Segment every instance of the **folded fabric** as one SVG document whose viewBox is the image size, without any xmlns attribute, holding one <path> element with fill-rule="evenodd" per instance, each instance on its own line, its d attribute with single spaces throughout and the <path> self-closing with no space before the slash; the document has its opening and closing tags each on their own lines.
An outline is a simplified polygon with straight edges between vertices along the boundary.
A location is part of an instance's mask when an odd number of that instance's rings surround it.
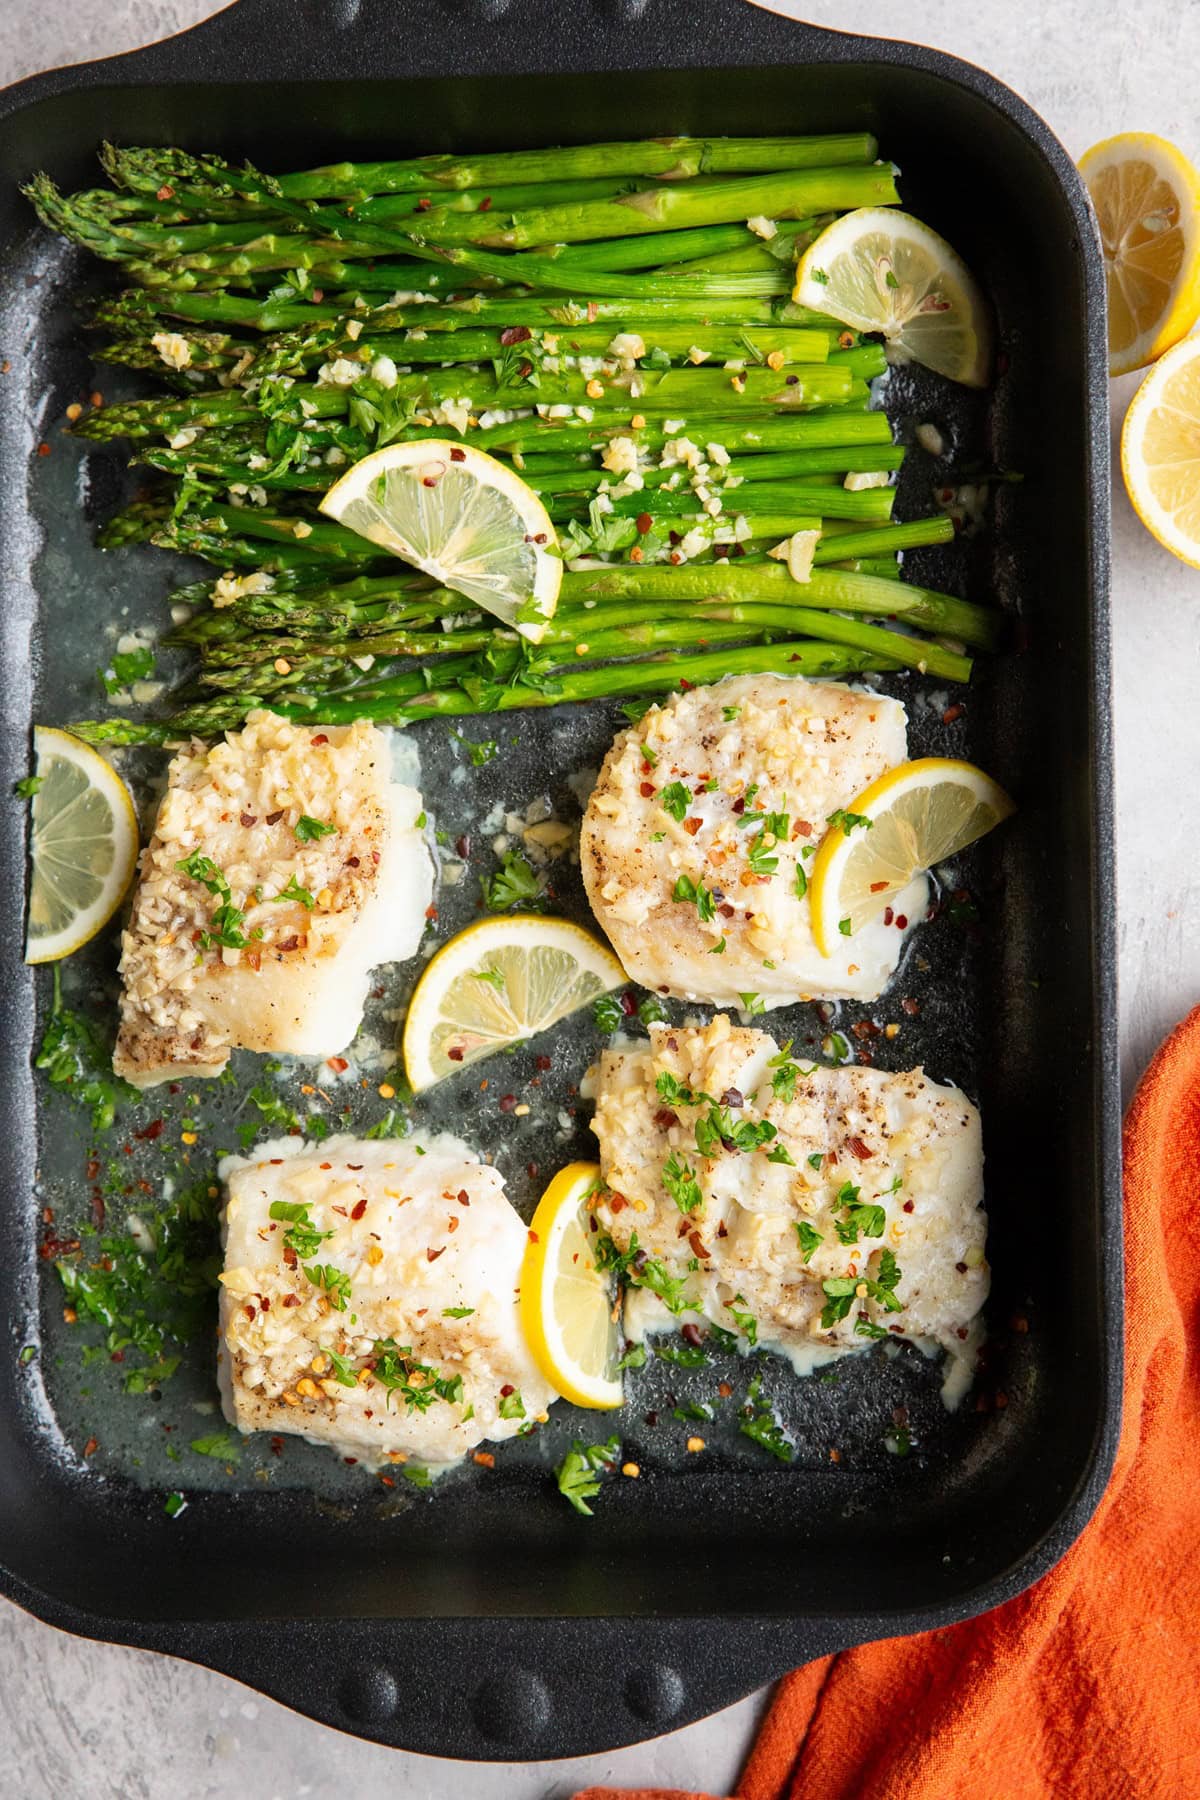
<svg viewBox="0 0 1200 1800">
<path fill-rule="evenodd" d="M 738 1787 L 739 1800 L 1175 1800 L 1200 1793 L 1200 1338 L 1200 1007 L 1162 1046 L 1137 1091 L 1125 1124 L 1126 1337 L 1124 1419 L 1113 1477 L 1093 1520 L 1059 1564 L 1029 1591 L 987 1615 L 935 1632 L 863 1646 L 803 1667 L 783 1680 Z M 690 1800 L 679 1793 L 643 1790 L 625 1800 Z M 613 1791 L 592 1788 L 576 1800 L 613 1800 Z"/>
</svg>

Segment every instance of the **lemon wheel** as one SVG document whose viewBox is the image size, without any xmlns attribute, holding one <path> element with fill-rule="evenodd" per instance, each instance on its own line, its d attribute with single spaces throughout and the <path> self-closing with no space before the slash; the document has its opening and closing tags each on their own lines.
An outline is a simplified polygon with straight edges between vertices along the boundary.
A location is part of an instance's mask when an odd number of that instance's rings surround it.
<svg viewBox="0 0 1200 1800">
<path fill-rule="evenodd" d="M 510 468 L 471 446 L 447 440 L 392 444 L 359 460 L 328 491 L 320 503 L 321 511 L 385 550 L 412 563 L 535 643 L 540 640 L 556 607 L 563 571 L 554 527 L 540 499 Z"/>
<path fill-rule="evenodd" d="M 1189 337 L 1169 351 L 1147 375 L 1131 403 L 1123 425 L 1121 447 L 1122 474 L 1131 502 L 1143 523 L 1163 546 L 1194 567 L 1200 567 L 1200 338 Z"/>
<path fill-rule="evenodd" d="M 622 1342 L 618 1304 L 611 1278 L 596 1267 L 592 1216 L 586 1203 L 600 1175 L 595 1163 L 576 1162 L 563 1169 L 550 1183 L 533 1217 L 521 1273 L 521 1319 L 530 1350 L 547 1381 L 576 1406 L 606 1410 L 623 1404 L 623 1389 L 617 1368 Z"/>
<path fill-rule="evenodd" d="M 990 376 L 992 341 L 990 308 L 969 270 L 948 243 L 916 218 L 892 208 L 864 208 L 846 214 L 822 231 L 798 262 L 793 299 L 797 303 L 823 312 L 861 332 L 882 333 L 894 355 L 917 362 L 964 385 L 985 386 Z"/>
<path fill-rule="evenodd" d="M 1174 144 L 1150 133 L 1126 133 L 1101 142 L 1087 152 L 1079 164 L 1098 222 L 1107 280 L 1110 374 L 1118 375 L 1146 366 L 1187 335 L 1200 315 L 1200 173 Z"/>
<path fill-rule="evenodd" d="M 133 805 L 125 785 L 103 758 L 80 740 L 58 729 L 37 727 L 34 736 L 36 787 L 31 806 L 31 872 L 25 957 L 30 964 L 57 961 L 82 947 L 107 924 L 123 900 L 134 875 L 138 851 L 138 827 Z"/>
<path fill-rule="evenodd" d="M 814 937 L 821 954 L 829 957 L 844 937 L 850 936 L 881 914 L 890 902 L 917 874 L 954 855 L 990 831 L 1015 810 L 1004 790 L 975 765 L 951 759 L 927 758 L 902 764 L 884 774 L 846 807 L 821 842 L 810 871 L 809 886 Z"/>
<path fill-rule="evenodd" d="M 417 1093 L 457 1070 L 542 1031 L 626 981 L 625 972 L 610 951 L 588 932 L 570 922 L 528 913 L 482 919 L 447 942 L 430 961 L 416 985 L 405 1021 L 403 1053 L 408 1081 Z"/>
</svg>

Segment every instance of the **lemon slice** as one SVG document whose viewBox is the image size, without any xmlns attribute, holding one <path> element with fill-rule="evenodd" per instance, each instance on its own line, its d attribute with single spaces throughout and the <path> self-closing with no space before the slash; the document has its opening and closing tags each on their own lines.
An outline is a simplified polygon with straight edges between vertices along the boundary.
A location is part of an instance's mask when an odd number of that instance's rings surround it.
<svg viewBox="0 0 1200 1800">
<path fill-rule="evenodd" d="M 841 216 L 815 239 L 798 262 L 793 300 L 863 332 L 882 333 L 894 353 L 971 387 L 987 385 L 991 361 L 991 328 L 989 307 L 977 283 L 951 246 L 918 219 L 891 208 L 863 208 Z"/>
<path fill-rule="evenodd" d="M 461 443 L 438 440 L 390 445 L 356 462 L 324 495 L 319 510 L 386 550 L 407 560 L 534 642 L 540 641 L 556 606 L 563 568 L 554 527 L 539 497 L 510 469 L 487 454 Z"/>
<path fill-rule="evenodd" d="M 1147 375 L 1134 397 L 1125 418 L 1121 443 L 1122 473 L 1131 502 L 1143 523 L 1162 545 L 1193 567 L 1200 567 L 1200 338 L 1189 337 L 1169 351 Z"/>
<path fill-rule="evenodd" d="M 1013 803 L 999 785 L 974 765 L 952 759 L 928 758 L 904 763 L 885 773 L 844 809 L 843 817 L 826 833 L 813 860 L 809 881 L 814 937 L 821 955 L 830 956 L 842 939 L 876 918 L 919 872 L 932 867 L 976 841 L 1014 811 Z"/>
<path fill-rule="evenodd" d="M 60 729 L 37 727 L 34 733 L 35 771 L 41 785 L 34 794 L 31 810 L 31 872 L 25 962 L 35 964 L 57 961 L 79 949 L 106 925 L 124 898 L 133 876 L 138 853 L 138 826 L 132 802 L 123 782 L 93 749 Z"/>
<path fill-rule="evenodd" d="M 1163 138 L 1147 133 L 1126 133 L 1101 142 L 1088 151 L 1078 164 L 1096 214 L 1106 268 L 1110 374 L 1117 375 L 1146 366 L 1187 334 L 1200 314 L 1200 173 L 1176 147 Z"/>
<path fill-rule="evenodd" d="M 409 1083 L 418 1092 L 471 1063 L 533 1036 L 626 981 L 625 972 L 610 951 L 588 932 L 568 921 L 524 913 L 480 920 L 448 941 L 430 961 L 417 983 L 407 1014 L 403 1037 L 403 1055 Z"/>
<path fill-rule="evenodd" d="M 586 1202 L 599 1177 L 598 1164 L 577 1161 L 559 1172 L 546 1189 L 532 1220 L 520 1278 L 521 1321 L 530 1350 L 546 1380 L 574 1405 L 596 1409 L 614 1408 L 623 1404 L 623 1386 L 615 1369 L 621 1352 L 619 1309 L 610 1277 L 596 1268 L 591 1217 Z"/>
</svg>

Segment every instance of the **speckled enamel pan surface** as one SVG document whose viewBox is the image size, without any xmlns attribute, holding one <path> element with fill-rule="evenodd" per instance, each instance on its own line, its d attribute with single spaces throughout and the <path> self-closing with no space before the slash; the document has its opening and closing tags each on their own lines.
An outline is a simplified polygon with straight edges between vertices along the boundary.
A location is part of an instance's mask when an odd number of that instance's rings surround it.
<svg viewBox="0 0 1200 1800">
<path fill-rule="evenodd" d="M 81 1371 L 52 1264 L 38 1255 L 46 1203 L 66 1222 L 86 1208 L 86 1118 L 37 1086 L 29 1068 L 49 984 L 21 964 L 26 808 L 0 803 L 5 1080 L 0 1085 L 0 1589 L 42 1618 L 79 1633 L 162 1650 L 222 1669 L 317 1719 L 400 1747 L 466 1758 L 552 1757 L 603 1749 L 687 1723 L 819 1653 L 962 1619 L 1014 1595 L 1054 1564 L 1090 1517 L 1110 1469 L 1120 1415 L 1121 1245 L 1109 721 L 1107 394 L 1102 269 L 1082 186 L 1041 119 L 984 72 L 923 48 L 829 34 L 730 0 L 246 0 L 184 36 L 134 55 L 39 76 L 0 96 L 0 752 L 0 794 L 28 767 L 30 726 L 91 710 L 103 628 L 158 621 L 171 574 L 165 553 L 100 554 L 93 529 L 126 490 L 121 454 L 74 445 L 60 433 L 64 406 L 99 382 L 78 325 L 78 296 L 108 279 L 37 228 L 16 187 L 40 167 L 68 186 L 90 181 L 100 140 L 176 143 L 286 169 L 350 154 L 373 156 L 657 134 L 872 130 L 900 167 L 906 204 L 954 242 L 994 297 L 1003 362 L 993 392 L 973 397 L 914 371 L 892 378 L 885 401 L 903 436 L 932 419 L 953 447 L 954 467 L 1020 470 L 1023 482 L 997 486 L 989 530 L 911 561 L 916 578 L 1011 608 L 1014 648 L 981 671 L 960 718 L 919 678 L 887 679 L 909 708 L 911 754 L 966 754 L 996 774 L 1018 797 L 1020 816 L 961 870 L 973 899 L 922 928 L 892 990 L 871 1009 L 841 1008 L 836 1029 L 899 1020 L 899 1036 L 869 1039 L 877 1063 L 959 1081 L 983 1108 L 994 1281 L 988 1359 L 974 1396 L 954 1416 L 940 1408 L 937 1370 L 912 1351 L 851 1359 L 823 1382 L 764 1358 L 763 1379 L 798 1446 L 786 1468 L 722 1424 L 690 1458 L 672 1408 L 748 1375 L 746 1366 L 634 1371 L 620 1428 L 642 1478 L 609 1480 L 591 1521 L 565 1507 L 547 1473 L 574 1436 L 612 1428 L 560 1406 L 549 1428 L 427 1493 L 380 1483 L 302 1445 L 247 1447 L 234 1474 L 195 1455 L 183 1470 L 164 1451 L 214 1397 L 210 1345 L 201 1344 L 157 1402 L 125 1396 L 107 1360 Z M 592 1150 L 586 1107 L 572 1091 L 602 1042 L 585 1014 L 549 1041 L 437 1090 L 422 1116 L 493 1153 L 527 1216 L 549 1169 Z M 412 731 L 427 805 L 449 838 L 475 831 L 498 800 L 521 810 L 543 796 L 569 818 L 621 715 L 601 705 L 467 724 L 467 737 L 497 739 L 503 754 L 478 770 L 442 722 Z M 237 1080 L 196 1111 L 202 1142 L 219 1142 L 257 1076 L 253 1058 L 237 1059 Z M 441 898 L 443 934 L 472 918 L 486 857 Z M 915 451 L 906 469 L 899 514 L 928 508 L 934 463 Z M 800 1006 L 770 1022 L 810 1050 L 828 1027 Z M 551 1057 L 528 1116 L 500 1110 L 506 1091 L 531 1093 L 535 1052 Z M 915 1447 L 903 1460 L 884 1447 L 896 1406 L 907 1408 Z M 587 917 L 577 869 L 555 877 L 562 911 Z M 112 984 L 112 938 L 97 943 L 82 980 Z M 381 1010 L 403 1004 L 413 967 L 381 982 Z M 189 1491 L 179 1518 L 164 1513 L 165 1491 Z"/>
</svg>

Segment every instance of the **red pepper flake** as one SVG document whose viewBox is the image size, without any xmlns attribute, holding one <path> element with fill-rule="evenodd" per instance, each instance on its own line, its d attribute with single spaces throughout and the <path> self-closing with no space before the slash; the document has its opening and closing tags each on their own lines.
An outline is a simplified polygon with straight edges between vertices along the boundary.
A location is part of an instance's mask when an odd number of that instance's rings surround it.
<svg viewBox="0 0 1200 1800">
<path fill-rule="evenodd" d="M 161 1117 L 152 1121 L 143 1128 L 134 1133 L 135 1138 L 141 1141 L 154 1141 L 162 1134 L 164 1127 L 164 1121 Z"/>
<path fill-rule="evenodd" d="M 516 344 L 529 341 L 532 336 L 531 328 L 524 325 L 517 325 L 502 329 L 500 336 L 500 342 L 503 347 L 510 347 Z"/>
<path fill-rule="evenodd" d="M 88 1458 L 95 1453 L 98 1448 L 98 1440 L 93 1436 L 88 1439 L 83 1448 L 83 1453 L 84 1458 Z"/>
<path fill-rule="evenodd" d="M 902 914 L 897 914 L 895 920 L 896 927 L 900 930 L 905 930 L 908 924 L 908 920 L 906 916 Z"/>
<path fill-rule="evenodd" d="M 450 1233 L 454 1232 L 458 1229 L 459 1221 L 457 1215 L 453 1215 L 448 1218 L 447 1224 L 447 1228 Z"/>
<path fill-rule="evenodd" d="M 829 1452 L 829 1458 L 830 1462 L 836 1464 L 841 1462 L 841 1454 L 838 1449 L 832 1448 Z"/>
<path fill-rule="evenodd" d="M 868 1019 L 855 1022 L 851 1029 L 853 1035 L 860 1040 L 864 1040 L 878 1036 L 880 1031 L 879 1025 Z"/>
<path fill-rule="evenodd" d="M 964 715 L 966 708 L 961 704 L 954 704 L 943 711 L 942 720 L 944 725 L 951 725 Z"/>
<path fill-rule="evenodd" d="M 489 195 L 483 197 L 479 204 L 478 211 L 482 212 L 486 212 L 490 210 L 492 206 L 492 197 Z"/>
<path fill-rule="evenodd" d="M 125 1354 L 123 1350 L 118 1350 L 110 1355 L 110 1362 L 121 1364 L 125 1361 Z"/>
<path fill-rule="evenodd" d="M 324 299 L 324 290 L 321 288 L 314 288 L 312 291 L 312 299 L 313 303 L 318 304 Z"/>
<path fill-rule="evenodd" d="M 499 1101 L 499 1109 L 505 1113 L 511 1113 L 517 1104 L 515 1094 L 510 1093 L 503 1095 Z"/>
<path fill-rule="evenodd" d="M 860 1137 L 852 1136 L 846 1140 L 846 1146 L 859 1161 L 871 1160 L 874 1154 Z"/>
<path fill-rule="evenodd" d="M 539 1234 L 531 1228 L 527 1230 L 527 1238 L 530 1243 L 535 1244 L 540 1242 Z"/>
<path fill-rule="evenodd" d="M 624 991 L 620 998 L 620 1004 L 623 1014 L 628 1017 L 632 1017 L 637 1011 L 636 1001 L 630 992 Z"/>
<path fill-rule="evenodd" d="M 681 1327 L 680 1334 L 688 1344 L 698 1347 L 703 1341 L 703 1337 L 699 1327 L 693 1322 L 688 1322 Z"/>
<path fill-rule="evenodd" d="M 362 1219 L 365 1213 L 367 1204 L 366 1197 L 362 1197 L 352 1209 L 349 1216 L 351 1220 L 356 1222 Z"/>
<path fill-rule="evenodd" d="M 648 512 L 643 512 L 637 516 L 635 523 L 637 531 L 640 535 L 645 535 L 652 529 L 653 521 L 652 517 Z"/>
<path fill-rule="evenodd" d="M 914 1210 L 914 1203 L 911 1199 L 904 1201 L 902 1209 L 905 1213 L 911 1214 Z"/>
<path fill-rule="evenodd" d="M 327 744 L 329 741 L 327 734 L 319 733 L 310 740 L 311 747 L 318 747 Z"/>
<path fill-rule="evenodd" d="M 428 197 L 423 197 L 417 201 L 414 211 L 423 212 L 430 210 L 433 201 Z"/>
<path fill-rule="evenodd" d="M 890 906 L 884 909 L 883 920 L 884 925 L 887 926 L 892 924 L 895 916 L 892 908 Z"/>
<path fill-rule="evenodd" d="M 265 821 L 270 827 L 282 820 L 284 810 L 280 809 L 266 815 Z"/>
<path fill-rule="evenodd" d="M 460 1189 L 456 1197 L 459 1204 L 465 1207 L 469 1207 L 470 1203 L 468 1192 L 464 1189 Z"/>
<path fill-rule="evenodd" d="M 395 1486 L 395 1479 L 382 1474 L 379 1478 L 382 1485 L 393 1490 Z"/>
<path fill-rule="evenodd" d="M 284 1443 L 284 1439 L 280 1436 L 272 1436 L 269 1440 L 269 1446 L 272 1454 L 278 1456 L 282 1454 Z"/>
<path fill-rule="evenodd" d="M 42 441 L 37 448 L 37 454 L 42 457 L 50 456 L 51 452 L 51 447 L 49 443 Z"/>
<path fill-rule="evenodd" d="M 156 199 L 161 202 L 167 201 L 174 197 L 174 189 L 170 184 L 164 183 L 156 192 Z"/>
<path fill-rule="evenodd" d="M 326 1066 L 338 1073 L 344 1072 L 349 1066 L 345 1058 L 338 1056 L 334 1056 L 326 1059 Z"/>
<path fill-rule="evenodd" d="M 455 1062 L 463 1062 L 465 1052 L 463 1046 L 451 1046 L 447 1051 L 448 1059 Z"/>
<path fill-rule="evenodd" d="M 717 1233 L 718 1237 L 723 1239 L 728 1236 L 727 1228 L 723 1221 L 718 1224 L 718 1229 Z"/>
<path fill-rule="evenodd" d="M 240 814 L 240 823 L 245 828 L 252 828 L 257 822 L 256 816 L 245 813 Z"/>
<path fill-rule="evenodd" d="M 694 1229 L 688 1235 L 688 1242 L 694 1254 L 701 1260 L 708 1260 L 712 1254 L 704 1245 L 698 1230 Z"/>
<path fill-rule="evenodd" d="M 52 1234 L 47 1236 L 39 1247 L 38 1254 L 41 1259 L 49 1261 L 77 1251 L 82 1247 L 80 1238 L 60 1239 Z"/>
<path fill-rule="evenodd" d="M 515 1391 L 512 1384 L 504 1384 L 499 1390 L 500 1398 L 507 1398 Z"/>
<path fill-rule="evenodd" d="M 424 915 L 427 921 L 436 921 L 438 917 L 438 910 L 435 906 L 431 905 L 426 908 Z"/>
<path fill-rule="evenodd" d="M 293 1294 L 289 1294 L 284 1296 L 282 1303 L 284 1307 L 294 1307 L 300 1305 L 300 1296 Z M 294 1253 L 293 1255 L 293 1266 L 294 1264 Z M 287 1259 L 285 1254 L 285 1261 Z"/>
<path fill-rule="evenodd" d="M 474 1451 L 472 1459 L 478 1465 L 489 1469 L 493 1469 L 495 1465 L 495 1458 L 493 1454 L 485 1451 Z"/>
<path fill-rule="evenodd" d="M 552 1060 L 549 1056 L 543 1055 L 538 1055 L 535 1060 L 535 1066 L 541 1072 L 548 1072 L 552 1066 Z"/>
<path fill-rule="evenodd" d="M 101 1166 L 99 1160 L 93 1158 L 87 1162 L 85 1171 L 86 1179 L 90 1182 L 98 1179 Z M 45 1209 L 43 1215 L 44 1219 L 49 1215 L 48 1220 L 54 1218 L 49 1209 Z"/>
<path fill-rule="evenodd" d="M 598 316 L 598 307 L 596 301 L 589 301 L 587 304 L 587 323 L 594 323 Z"/>
<path fill-rule="evenodd" d="M 430 1264 L 435 1261 L 445 1252 L 446 1247 L 444 1245 L 435 1250 L 431 1246 L 426 1249 L 427 1260 Z"/>
<path fill-rule="evenodd" d="M 870 884 L 870 893 L 877 893 L 885 890 L 888 884 L 885 880 Z"/>
<path fill-rule="evenodd" d="M 641 781 L 639 788 L 639 793 L 644 798 L 649 798 L 653 796 L 656 791 L 652 783 L 645 781 Z"/>
<path fill-rule="evenodd" d="M 98 1230 L 104 1228 L 106 1213 L 105 1199 L 98 1189 L 91 1195 L 91 1206 L 93 1221 Z"/>
<path fill-rule="evenodd" d="M 697 816 L 691 816 L 684 821 L 684 829 L 689 835 L 696 836 L 701 828 L 703 821 Z"/>
</svg>

